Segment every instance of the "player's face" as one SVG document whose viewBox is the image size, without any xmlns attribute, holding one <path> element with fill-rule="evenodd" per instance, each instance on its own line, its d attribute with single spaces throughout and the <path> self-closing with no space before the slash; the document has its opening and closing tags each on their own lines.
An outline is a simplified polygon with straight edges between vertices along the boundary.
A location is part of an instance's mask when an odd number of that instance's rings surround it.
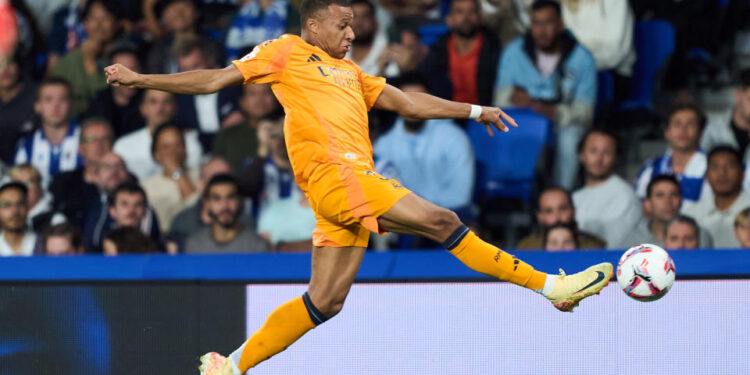
<svg viewBox="0 0 750 375">
<path fill-rule="evenodd" d="M 744 248 L 750 248 L 750 223 L 743 223 L 745 224 L 736 225 L 734 229 L 734 233 L 740 244 Z"/>
<path fill-rule="evenodd" d="M 547 236 L 547 240 L 545 244 L 545 250 L 550 251 L 571 251 L 576 249 L 576 247 L 573 233 L 567 228 L 555 228 L 550 231 Z"/>
<path fill-rule="evenodd" d="M 205 203 L 213 222 L 223 227 L 228 228 L 235 226 L 239 216 L 241 201 L 236 188 L 233 184 L 218 184 L 211 187 Z"/>
<path fill-rule="evenodd" d="M 559 223 L 567 224 L 573 222 L 574 212 L 573 207 L 566 194 L 557 190 L 549 190 L 540 196 L 539 201 L 539 210 L 537 213 L 537 219 L 540 225 L 546 227 L 550 227 Z"/>
<path fill-rule="evenodd" d="M 616 154 L 616 145 L 614 140 L 607 135 L 599 133 L 593 133 L 588 136 L 580 155 L 579 158 L 584 167 L 586 173 L 589 178 L 600 179 L 606 179 L 611 173 L 614 165 Z"/>
<path fill-rule="evenodd" d="M 108 127 L 104 123 L 100 124 L 91 124 L 84 129 L 79 146 L 79 154 L 88 162 L 94 162 L 99 161 L 102 157 L 104 155 L 111 151 L 112 145 L 112 135 Z"/>
<path fill-rule="evenodd" d="M 147 90 L 144 95 L 140 108 L 141 114 L 146 120 L 148 126 L 154 127 L 170 121 L 175 116 L 177 108 L 174 97 L 171 93 L 154 90 Z"/>
<path fill-rule="evenodd" d="M 682 200 L 677 186 L 670 182 L 665 181 L 655 184 L 652 188 L 652 192 L 651 197 L 647 199 L 646 203 L 652 219 L 665 222 L 677 217 Z"/>
<path fill-rule="evenodd" d="M 57 84 L 43 86 L 40 90 L 38 99 L 35 103 L 35 110 L 41 117 L 43 124 L 53 126 L 61 126 L 67 123 L 67 119 L 71 108 L 70 94 L 66 86 Z"/>
<path fill-rule="evenodd" d="M 730 195 L 740 191 L 743 175 L 742 165 L 733 154 L 726 152 L 720 152 L 712 156 L 708 162 L 706 177 L 712 189 L 716 195 Z"/>
<path fill-rule="evenodd" d="M 352 25 L 353 31 L 356 36 L 354 43 L 370 44 L 377 30 L 378 26 L 375 16 L 369 5 L 362 3 L 357 4 L 353 4 L 351 8 L 354 14 L 354 21 Z"/>
<path fill-rule="evenodd" d="M 698 248 L 698 236 L 693 226 L 687 223 L 679 222 L 675 222 L 670 225 L 667 230 L 664 245 L 665 243 L 665 249 L 694 249 Z"/>
<path fill-rule="evenodd" d="M 146 212 L 146 206 L 144 197 L 140 193 L 122 192 L 118 192 L 114 205 L 109 212 L 119 227 L 129 226 L 138 227 Z"/>
<path fill-rule="evenodd" d="M 26 227 L 27 209 L 27 200 L 24 194 L 19 189 L 13 188 L 8 188 L 1 193 L 0 194 L 0 226 L 3 231 L 18 233 L 25 231 Z"/>
<path fill-rule="evenodd" d="M 244 113 L 252 119 L 257 119 L 266 115 L 277 108 L 278 104 L 268 84 L 252 84 L 243 86 L 243 95 L 240 101 L 240 106 Z"/>
<path fill-rule="evenodd" d="M 451 5 L 450 11 L 446 18 L 446 24 L 455 32 L 462 37 L 467 38 L 473 37 L 479 29 L 481 21 L 477 2 L 473 0 L 454 0 Z"/>
<path fill-rule="evenodd" d="M 676 112 L 670 117 L 669 122 L 665 131 L 665 138 L 672 149 L 685 152 L 697 150 L 699 141 L 701 134 L 700 130 L 699 119 L 694 111 L 687 109 Z"/>
<path fill-rule="evenodd" d="M 108 41 L 112 39 L 116 31 L 117 20 L 116 20 L 115 15 L 111 14 L 104 6 L 99 3 L 95 3 L 92 7 L 88 15 L 84 21 L 83 25 L 90 39 L 101 42 Z"/>
<path fill-rule="evenodd" d="M 552 52 L 556 46 L 559 37 L 564 31 L 564 25 L 562 19 L 552 7 L 545 7 L 531 13 L 531 34 L 535 44 L 539 48 L 543 51 L 548 52 Z"/>
<path fill-rule="evenodd" d="M 46 239 L 46 254 L 54 256 L 71 255 L 76 255 L 78 252 L 73 246 L 69 238 L 65 236 L 52 236 Z"/>
<path fill-rule="evenodd" d="M 354 16 L 352 8 L 333 4 L 328 7 L 327 16 L 320 20 L 314 20 L 318 23 L 317 32 L 317 38 L 318 46 L 329 55 L 334 58 L 340 59 L 345 57 L 346 53 L 350 50 L 352 42 L 356 38 L 352 28 L 352 24 Z"/>
</svg>

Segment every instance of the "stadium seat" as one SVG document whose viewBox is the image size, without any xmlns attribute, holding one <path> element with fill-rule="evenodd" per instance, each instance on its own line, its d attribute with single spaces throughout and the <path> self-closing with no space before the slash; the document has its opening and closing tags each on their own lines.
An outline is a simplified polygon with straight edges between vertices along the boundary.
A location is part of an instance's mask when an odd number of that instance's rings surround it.
<svg viewBox="0 0 750 375">
<path fill-rule="evenodd" d="M 633 69 L 631 97 L 621 104 L 621 109 L 626 111 L 643 110 L 652 111 L 656 75 L 675 48 L 675 30 L 669 22 L 662 20 L 638 21 L 635 26 L 634 42 L 637 56 Z"/>
</svg>

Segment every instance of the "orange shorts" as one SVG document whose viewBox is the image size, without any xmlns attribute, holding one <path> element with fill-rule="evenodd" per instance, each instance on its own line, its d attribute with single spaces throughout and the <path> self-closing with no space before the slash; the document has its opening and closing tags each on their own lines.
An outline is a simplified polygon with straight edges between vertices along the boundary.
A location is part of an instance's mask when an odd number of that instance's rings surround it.
<svg viewBox="0 0 750 375">
<path fill-rule="evenodd" d="M 338 247 L 367 247 L 369 239 L 370 232 L 385 234 L 377 222 L 377 218 L 385 213 L 398 201 L 411 192 L 395 180 L 386 178 L 372 171 L 356 165 L 323 163 L 315 167 L 308 179 L 306 195 L 316 216 L 316 227 L 313 233 L 313 244 L 317 246 Z"/>
</svg>

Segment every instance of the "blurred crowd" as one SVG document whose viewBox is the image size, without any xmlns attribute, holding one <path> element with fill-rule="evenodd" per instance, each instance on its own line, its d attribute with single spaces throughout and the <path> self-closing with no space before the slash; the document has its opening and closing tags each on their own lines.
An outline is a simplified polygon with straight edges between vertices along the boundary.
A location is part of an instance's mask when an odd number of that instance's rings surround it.
<svg viewBox="0 0 750 375">
<path fill-rule="evenodd" d="M 750 101 L 750 0 L 352 0 L 355 38 L 348 56 L 368 74 L 382 76 L 404 91 L 429 93 L 456 101 L 513 109 L 524 108 L 550 125 L 549 136 L 534 164 L 534 180 L 528 196 L 486 195 L 478 182 L 486 171 L 477 168 L 479 150 L 467 132 L 469 121 L 409 119 L 375 110 L 369 116 L 376 171 L 440 206 L 452 209 L 472 228 L 503 247 L 555 251 L 626 248 L 639 243 L 653 243 L 669 249 L 750 248 Z M 0 255 L 247 252 L 310 251 L 315 218 L 303 192 L 295 184 L 283 137 L 284 113 L 268 85 L 239 85 L 214 94 L 190 96 L 107 85 L 102 68 L 115 62 L 141 73 L 170 73 L 223 67 L 251 52 L 255 45 L 283 34 L 300 32 L 299 0 L 10 0 L 18 39 L 12 54 L 0 68 Z M 391 234 L 373 237 L 372 250 L 435 247 L 421 239 Z M 652 55 L 664 50 L 665 39 L 670 53 L 661 61 Z M 534 153 L 514 155 L 521 160 Z"/>
</svg>

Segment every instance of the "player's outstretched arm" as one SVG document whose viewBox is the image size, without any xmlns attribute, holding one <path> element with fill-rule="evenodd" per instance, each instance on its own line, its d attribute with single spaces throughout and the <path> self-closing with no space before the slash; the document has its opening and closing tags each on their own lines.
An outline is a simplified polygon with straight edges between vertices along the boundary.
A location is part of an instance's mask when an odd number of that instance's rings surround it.
<svg viewBox="0 0 750 375">
<path fill-rule="evenodd" d="M 472 118 L 487 126 L 488 132 L 492 135 L 492 126 L 503 132 L 509 131 L 507 124 L 514 127 L 518 126 L 513 119 L 498 108 L 474 106 L 467 103 L 454 102 L 423 93 L 410 92 L 406 93 L 387 83 L 374 105 L 375 108 L 393 111 L 404 117 L 416 119 L 450 118 L 459 119 Z"/>
<path fill-rule="evenodd" d="M 130 87 L 161 90 L 179 94 L 187 94 L 191 95 L 212 93 L 229 86 L 241 84 L 244 79 L 239 70 L 233 65 L 220 69 L 197 70 L 172 74 L 142 74 L 134 72 L 120 64 L 109 65 L 104 69 L 108 84 L 116 86 L 120 85 Z"/>
</svg>

